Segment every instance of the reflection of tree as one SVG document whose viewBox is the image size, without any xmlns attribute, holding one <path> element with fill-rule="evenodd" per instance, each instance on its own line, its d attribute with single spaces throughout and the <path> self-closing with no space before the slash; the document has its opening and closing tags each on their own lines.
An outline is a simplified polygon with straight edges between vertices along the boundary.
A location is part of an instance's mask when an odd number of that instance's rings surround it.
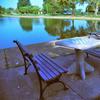
<svg viewBox="0 0 100 100">
<path fill-rule="evenodd" d="M 74 37 L 87 35 L 87 33 L 86 29 L 83 28 L 83 26 L 79 27 L 78 31 L 77 29 L 76 29 L 74 24 L 75 22 L 74 21 L 76 20 L 72 20 L 72 25 L 71 29 L 69 33 L 70 33 L 69 36 L 70 37 Z"/>
<path fill-rule="evenodd" d="M 86 29 L 88 28 L 84 29 L 83 27 L 80 27 L 77 33 L 78 33 L 77 36 L 83 36 L 87 35 L 88 30 Z"/>
<path fill-rule="evenodd" d="M 98 20 L 94 21 L 96 20 L 92 21 L 87 21 L 88 23 L 88 32 L 91 32 L 100 31 L 100 21 L 96 21 Z"/>
<path fill-rule="evenodd" d="M 44 19 L 45 29 L 48 33 L 55 36 L 61 34 L 63 32 L 64 24 L 62 20 L 61 19 L 57 20 L 59 19 Z"/>
<path fill-rule="evenodd" d="M 20 18 L 20 24 L 23 30 L 27 31 L 31 31 L 32 29 L 32 20 L 34 19 L 30 18 Z"/>
<path fill-rule="evenodd" d="M 88 24 L 88 32 L 92 32 L 96 31 L 95 26 L 95 21 L 88 20 L 87 22 Z"/>
<path fill-rule="evenodd" d="M 100 30 L 100 20 L 98 23 L 98 30 Z"/>
<path fill-rule="evenodd" d="M 95 23 L 95 27 L 96 31 L 100 31 L 100 21 L 96 21 Z"/>
<path fill-rule="evenodd" d="M 76 34 L 77 36 L 77 30 L 75 28 L 74 24 L 74 20 L 72 20 L 72 26 L 70 32 L 71 37 L 75 36 Z"/>
<path fill-rule="evenodd" d="M 87 29 L 84 29 L 83 26 L 79 27 L 79 29 L 77 30 L 74 25 L 74 20 L 69 20 L 55 19 L 45 19 L 44 22 L 45 26 L 45 30 L 51 35 L 56 36 L 60 36 L 59 39 L 68 38 L 69 38 L 77 36 L 83 36 L 87 34 Z"/>
</svg>

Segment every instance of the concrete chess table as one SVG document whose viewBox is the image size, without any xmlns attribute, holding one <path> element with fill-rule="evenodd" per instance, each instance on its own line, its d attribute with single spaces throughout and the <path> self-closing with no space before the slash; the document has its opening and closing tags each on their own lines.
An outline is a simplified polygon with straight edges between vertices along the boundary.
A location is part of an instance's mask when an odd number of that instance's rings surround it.
<svg viewBox="0 0 100 100">
<path fill-rule="evenodd" d="M 76 61 L 72 63 L 70 67 L 68 69 L 68 74 L 79 73 L 80 73 L 81 76 L 83 80 L 86 78 L 85 72 L 90 72 L 94 71 L 94 67 L 93 67 L 84 60 L 84 50 L 92 48 L 98 46 L 100 46 L 100 40 L 98 40 L 94 38 L 89 38 L 86 36 L 82 37 L 77 37 L 66 39 L 59 40 L 53 41 L 50 43 L 53 44 L 55 46 L 59 46 L 65 48 L 70 48 L 75 50 L 76 60 Z"/>
</svg>

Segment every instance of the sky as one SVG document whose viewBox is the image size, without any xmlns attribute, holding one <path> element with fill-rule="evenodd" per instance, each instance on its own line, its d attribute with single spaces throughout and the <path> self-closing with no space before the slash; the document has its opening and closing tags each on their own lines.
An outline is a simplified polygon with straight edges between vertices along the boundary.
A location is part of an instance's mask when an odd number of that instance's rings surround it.
<svg viewBox="0 0 100 100">
<path fill-rule="evenodd" d="M 6 8 L 16 8 L 17 6 L 17 4 L 18 0 L 0 0 L 0 5 Z M 32 5 L 36 5 L 40 7 L 41 8 L 42 8 L 43 0 L 30 0 L 30 1 Z"/>
<path fill-rule="evenodd" d="M 81 12 L 85 12 L 88 5 L 86 2 L 82 4 L 77 3 L 79 4 L 76 4 L 76 9 L 81 9 Z"/>
</svg>

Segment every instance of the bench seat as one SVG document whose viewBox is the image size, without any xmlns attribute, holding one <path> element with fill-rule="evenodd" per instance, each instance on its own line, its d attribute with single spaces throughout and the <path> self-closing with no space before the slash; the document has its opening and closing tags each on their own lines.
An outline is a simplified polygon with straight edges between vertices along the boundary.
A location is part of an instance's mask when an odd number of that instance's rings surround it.
<svg viewBox="0 0 100 100">
<path fill-rule="evenodd" d="M 34 58 L 37 63 L 36 64 L 39 70 L 39 72 L 41 76 L 42 79 L 46 81 L 49 81 L 55 78 L 61 74 L 67 72 L 67 68 L 65 68 L 59 65 L 53 60 L 51 59 L 53 58 L 51 58 L 45 54 L 44 53 L 40 53 L 35 55 L 34 54 Z"/>
</svg>

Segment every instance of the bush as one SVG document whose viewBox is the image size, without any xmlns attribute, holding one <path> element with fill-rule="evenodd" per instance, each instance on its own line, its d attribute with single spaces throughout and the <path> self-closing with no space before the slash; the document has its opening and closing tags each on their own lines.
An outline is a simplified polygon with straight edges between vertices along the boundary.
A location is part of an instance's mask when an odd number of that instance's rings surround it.
<svg viewBox="0 0 100 100">
<path fill-rule="evenodd" d="M 41 9 L 37 6 L 26 6 L 25 7 L 21 7 L 17 10 L 21 13 L 24 14 L 38 14 L 40 10 Z"/>
</svg>

